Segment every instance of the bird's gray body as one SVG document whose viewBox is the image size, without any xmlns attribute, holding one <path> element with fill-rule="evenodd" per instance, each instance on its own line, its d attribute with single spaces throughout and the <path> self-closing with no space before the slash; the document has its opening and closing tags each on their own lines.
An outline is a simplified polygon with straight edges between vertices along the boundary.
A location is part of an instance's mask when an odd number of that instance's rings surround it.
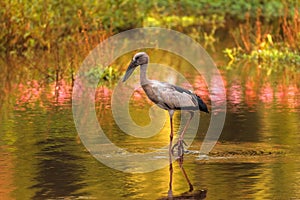
<svg viewBox="0 0 300 200">
<path fill-rule="evenodd" d="M 161 108 L 167 110 L 199 110 L 206 109 L 202 106 L 203 102 L 196 94 L 195 94 L 190 91 L 180 87 L 164 82 L 162 82 L 154 80 L 150 80 L 146 83 L 141 85 L 147 95 L 149 99 L 159 106 Z"/>
</svg>

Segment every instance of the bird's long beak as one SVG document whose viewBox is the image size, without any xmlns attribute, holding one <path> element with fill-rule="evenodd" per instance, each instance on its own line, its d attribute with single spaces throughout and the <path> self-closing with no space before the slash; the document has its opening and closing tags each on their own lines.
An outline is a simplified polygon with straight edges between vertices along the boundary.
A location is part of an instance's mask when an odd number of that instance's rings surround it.
<svg viewBox="0 0 300 200">
<path fill-rule="evenodd" d="M 138 65 L 137 65 L 136 61 L 132 61 L 128 67 L 124 76 L 122 80 L 124 82 L 128 79 Z"/>
</svg>

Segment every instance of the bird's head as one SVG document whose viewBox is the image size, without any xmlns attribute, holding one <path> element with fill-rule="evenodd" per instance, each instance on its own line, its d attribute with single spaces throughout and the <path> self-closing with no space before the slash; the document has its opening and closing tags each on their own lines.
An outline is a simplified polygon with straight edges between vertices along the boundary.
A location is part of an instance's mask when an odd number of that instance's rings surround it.
<svg viewBox="0 0 300 200">
<path fill-rule="evenodd" d="M 144 52 L 139 52 L 134 55 L 132 60 L 128 67 L 124 76 L 122 80 L 124 82 L 128 79 L 133 72 L 137 66 L 143 65 L 148 63 L 149 59 L 149 56 Z"/>
</svg>

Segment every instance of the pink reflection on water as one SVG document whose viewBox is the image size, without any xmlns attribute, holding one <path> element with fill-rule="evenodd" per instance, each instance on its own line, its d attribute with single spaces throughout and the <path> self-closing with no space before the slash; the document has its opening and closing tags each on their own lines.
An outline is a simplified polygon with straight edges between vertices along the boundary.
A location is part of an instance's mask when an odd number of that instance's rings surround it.
<svg viewBox="0 0 300 200">
<path fill-rule="evenodd" d="M 71 92 L 72 88 L 71 86 L 67 84 L 65 80 L 62 80 L 57 83 L 54 83 L 50 84 L 51 95 L 48 95 L 48 99 L 52 99 L 54 96 L 55 100 L 55 103 L 58 105 L 62 105 L 66 103 L 67 100 L 68 102 L 71 98 L 72 93 Z"/>
<path fill-rule="evenodd" d="M 289 108 L 296 108 L 300 106 L 300 101 L 299 88 L 295 85 L 289 85 L 287 89 L 287 103 Z"/>
<path fill-rule="evenodd" d="M 32 80 L 34 81 L 27 81 L 26 85 L 23 85 L 22 83 L 17 86 L 17 89 L 20 95 L 18 99 L 17 100 L 17 104 L 24 103 L 26 103 L 30 101 L 36 101 L 40 96 L 41 92 L 41 88 L 36 80 Z"/>
<path fill-rule="evenodd" d="M 16 90 L 18 91 L 16 99 L 16 109 L 19 110 L 26 109 L 21 107 L 25 105 L 30 106 L 34 106 L 32 105 L 37 104 L 41 107 L 45 107 L 45 103 L 46 101 L 54 103 L 57 105 L 61 105 L 66 103 L 67 101 L 69 102 L 71 98 L 71 91 L 72 87 L 63 80 L 60 81 L 56 83 L 51 83 L 47 85 L 36 80 L 31 80 L 33 81 L 27 81 L 26 84 L 20 84 L 15 86 Z"/>
<path fill-rule="evenodd" d="M 223 94 L 227 92 L 227 96 L 228 104 L 231 105 L 231 112 L 237 112 L 238 107 L 244 104 L 251 112 L 251 109 L 255 109 L 258 104 L 262 104 L 268 107 L 275 105 L 277 108 L 282 107 L 293 109 L 299 109 L 300 105 L 300 101 L 299 86 L 292 84 L 287 85 L 280 83 L 274 86 L 269 82 L 263 83 L 262 86 L 254 80 L 248 79 L 244 85 L 238 80 L 226 85 L 227 81 L 225 76 L 223 76 L 223 83 L 221 84 L 212 77 L 210 85 L 211 85 L 211 91 L 209 91 L 206 83 L 201 76 L 196 76 L 193 83 L 182 86 L 189 89 L 192 85 L 195 93 L 199 95 L 207 103 L 212 102 L 216 105 L 224 103 Z M 54 82 L 47 85 L 36 80 L 32 80 L 22 84 L 15 85 L 14 87 L 17 92 L 16 99 L 16 110 L 25 109 L 23 105 L 29 106 L 38 105 L 45 108 L 47 104 L 52 103 L 55 105 L 63 105 L 69 103 L 72 97 L 72 86 L 64 80 L 62 80 L 56 83 Z M 96 90 L 96 94 L 88 91 L 89 88 L 80 87 L 82 86 L 78 83 L 74 86 L 79 90 L 78 94 L 87 92 L 90 96 L 90 98 L 95 98 L 96 103 L 100 103 L 105 109 L 109 109 L 111 105 L 111 99 L 114 89 L 107 86 L 99 86 Z M 148 104 L 152 104 L 141 87 L 137 87 L 133 92 L 129 100 L 138 106 L 144 106 Z M 120 103 L 129 103 L 125 101 L 126 94 L 125 90 L 122 96 L 122 91 L 118 98 L 120 98 Z M 223 91 L 221 86 L 225 84 L 226 91 Z M 124 96 L 124 101 L 121 99 Z M 90 88 L 93 92 L 94 89 Z"/>
<path fill-rule="evenodd" d="M 132 98 L 136 101 L 138 101 L 142 99 L 145 99 L 146 96 L 144 91 L 143 91 L 142 87 L 140 87 L 136 89 L 133 93 Z"/>
<path fill-rule="evenodd" d="M 213 115 L 215 115 L 219 113 L 224 111 L 219 109 L 223 109 L 225 104 L 226 104 L 226 93 L 225 89 L 226 81 L 222 78 L 221 82 L 218 76 L 213 76 L 208 80 L 204 80 L 204 78 L 200 75 L 196 75 L 192 84 L 194 88 L 194 92 L 202 98 L 203 100 L 207 105 L 209 110 L 214 110 Z"/>
<path fill-rule="evenodd" d="M 248 80 L 245 85 L 245 102 L 246 104 L 250 109 L 252 112 L 257 103 L 257 93 L 255 89 L 256 87 L 255 88 L 255 83 L 254 81 L 250 81 Z"/>
<path fill-rule="evenodd" d="M 227 99 L 232 103 L 230 104 L 236 105 L 240 104 L 242 102 L 243 94 L 241 83 L 238 81 L 234 81 L 229 87 L 227 90 L 227 96 L 228 94 Z"/>
<path fill-rule="evenodd" d="M 244 95 L 243 94 L 243 89 L 240 81 L 236 80 L 237 81 L 234 81 L 230 84 L 228 85 L 227 92 L 227 99 L 230 104 L 229 108 L 231 111 L 232 112 L 236 112 L 234 113 L 240 112 L 240 107 L 242 106 L 243 102 Z"/>
<path fill-rule="evenodd" d="M 263 85 L 260 91 L 259 97 L 260 101 L 261 101 L 266 104 L 268 104 L 272 102 L 273 101 L 274 93 L 273 89 L 270 84 L 271 83 L 267 83 Z"/>
<path fill-rule="evenodd" d="M 219 110 L 222 109 L 223 109 L 225 104 L 226 104 L 226 91 L 225 87 L 226 85 L 226 81 L 223 76 L 221 81 L 220 82 L 219 76 L 212 76 L 210 82 L 209 82 L 207 87 L 205 87 L 202 85 L 201 87 L 207 88 L 206 93 L 205 91 L 206 95 L 204 96 L 200 96 L 205 100 L 206 98 L 204 97 L 209 95 L 209 96 L 211 103 L 212 106 L 215 106 L 214 113 L 212 114 L 217 114 L 220 112 L 224 112 L 224 110 Z M 207 98 L 206 103 L 208 100 Z M 208 90 L 209 87 L 209 92 Z"/>
<path fill-rule="evenodd" d="M 98 104 L 99 107 L 105 109 L 110 109 L 111 105 L 111 97 L 113 92 L 114 91 L 106 86 L 101 86 L 97 88 L 95 96 L 95 100 L 96 104 Z"/>
<path fill-rule="evenodd" d="M 282 84 L 278 84 L 277 88 L 276 86 L 276 91 L 274 95 L 276 99 L 276 101 L 282 105 L 286 105 L 287 107 L 292 109 L 299 108 L 300 106 L 300 100 L 299 87 L 296 86 L 298 85 L 291 84 L 287 86 Z"/>
<path fill-rule="evenodd" d="M 284 88 L 282 84 L 281 84 L 277 86 L 277 91 L 275 93 L 275 97 L 277 100 L 278 101 L 281 103 L 284 103 L 284 99 L 286 98 L 286 93 Z"/>
<path fill-rule="evenodd" d="M 201 76 L 196 76 L 194 82 L 194 92 L 198 95 L 204 100 L 208 100 L 208 93 L 209 93 L 206 83 Z"/>
<path fill-rule="evenodd" d="M 276 106 L 276 108 L 282 107 L 294 109 L 300 107 L 300 99 L 299 88 L 295 84 L 285 85 L 281 83 L 273 87 L 270 82 L 266 82 L 262 84 L 252 80 L 247 80 L 245 84 L 246 85 L 242 85 L 240 81 L 235 81 L 227 87 L 227 97 L 229 105 L 231 105 L 231 111 L 235 112 L 239 111 L 236 108 L 244 103 L 247 107 L 249 111 L 255 111 L 256 105 L 262 104 L 268 108 L 272 106 Z"/>
</svg>

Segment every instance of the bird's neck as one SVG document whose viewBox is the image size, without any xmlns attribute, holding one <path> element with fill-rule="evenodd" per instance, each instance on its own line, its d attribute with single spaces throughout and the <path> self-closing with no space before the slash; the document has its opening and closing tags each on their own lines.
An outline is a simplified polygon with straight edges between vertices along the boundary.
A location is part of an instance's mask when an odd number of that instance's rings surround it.
<svg viewBox="0 0 300 200">
<path fill-rule="evenodd" d="M 148 64 L 144 64 L 140 66 L 140 84 L 143 85 L 149 83 L 149 79 L 147 77 L 147 68 Z"/>
</svg>

